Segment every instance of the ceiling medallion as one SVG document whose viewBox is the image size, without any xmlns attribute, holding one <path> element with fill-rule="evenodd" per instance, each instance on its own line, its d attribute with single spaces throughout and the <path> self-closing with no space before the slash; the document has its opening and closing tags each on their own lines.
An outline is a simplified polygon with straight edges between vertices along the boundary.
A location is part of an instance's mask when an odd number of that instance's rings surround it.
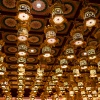
<svg viewBox="0 0 100 100">
<path fill-rule="evenodd" d="M 17 72 L 15 71 L 9 73 L 12 73 L 10 74 L 17 75 Z M 15 83 L 16 84 L 17 84 L 16 80 Z"/>
<path fill-rule="evenodd" d="M 19 68 L 15 65 L 10 65 L 9 67 L 12 69 L 16 69 Z"/>
<path fill-rule="evenodd" d="M 16 0 L 1 0 L 2 3 L 4 7 L 8 8 L 9 9 L 14 9 L 16 5 L 15 6 Z"/>
<path fill-rule="evenodd" d="M 96 55 L 95 49 L 97 48 L 93 45 L 94 46 L 87 46 L 85 49 L 87 53 L 89 61 L 90 60 L 96 59 L 97 56 Z"/>
<path fill-rule="evenodd" d="M 12 77 L 11 80 L 17 80 L 19 78 L 15 77 Z"/>
<path fill-rule="evenodd" d="M 15 47 L 8 47 L 7 50 L 8 48 L 8 52 L 12 53 L 16 53 L 17 52 L 17 48 Z"/>
<path fill-rule="evenodd" d="M 29 42 L 34 43 L 38 43 L 40 40 L 41 39 L 37 36 L 30 36 L 28 40 Z"/>
<path fill-rule="evenodd" d="M 39 20 L 32 20 L 31 24 L 31 28 L 34 30 L 37 30 L 42 28 L 43 27 L 43 23 Z"/>
<path fill-rule="evenodd" d="M 11 42 L 15 42 L 17 39 L 16 35 L 11 34 L 7 34 L 6 39 Z"/>
<path fill-rule="evenodd" d="M 38 52 L 38 49 L 36 48 L 29 48 L 28 51 L 30 54 L 34 54 Z"/>
<path fill-rule="evenodd" d="M 17 60 L 17 58 L 15 57 L 9 57 L 9 60 L 13 62 L 16 62 Z"/>
<path fill-rule="evenodd" d="M 24 72 L 27 74 L 25 75 L 32 75 L 34 73 L 30 72 L 26 72 L 28 71 Z"/>
<path fill-rule="evenodd" d="M 27 62 L 28 62 L 32 63 L 35 62 L 36 59 L 31 57 L 32 58 L 28 57 L 30 58 L 27 58 Z"/>
<path fill-rule="evenodd" d="M 34 69 L 33 65 L 28 65 L 24 67 L 29 70 L 33 70 Z"/>
<path fill-rule="evenodd" d="M 15 19 L 10 17 L 8 17 L 4 19 L 4 24 L 8 27 L 12 28 L 16 27 L 17 23 Z"/>
<path fill-rule="evenodd" d="M 42 11 L 46 10 L 47 6 L 47 4 L 45 0 L 34 0 L 32 3 L 33 10 L 38 12 L 42 12 Z"/>
</svg>

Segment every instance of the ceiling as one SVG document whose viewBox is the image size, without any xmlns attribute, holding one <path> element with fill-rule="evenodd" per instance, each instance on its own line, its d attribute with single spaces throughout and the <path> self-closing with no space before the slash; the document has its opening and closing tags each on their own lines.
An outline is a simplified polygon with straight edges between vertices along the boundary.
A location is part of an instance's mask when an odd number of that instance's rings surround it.
<svg viewBox="0 0 100 100">
<path fill-rule="evenodd" d="M 30 25 L 31 26 L 31 30 L 29 32 L 29 36 L 28 41 L 30 45 L 28 49 L 27 65 L 25 69 L 25 79 L 26 77 L 25 86 L 26 86 L 24 95 L 25 97 L 29 97 L 31 91 L 30 86 L 35 83 L 35 78 L 37 71 L 37 66 L 36 66 L 39 62 L 38 57 L 41 53 L 41 45 L 44 41 L 46 38 L 45 39 L 44 27 L 49 24 L 49 18 L 51 17 L 51 13 L 50 15 L 49 10 L 50 6 L 56 2 L 56 0 L 41 0 L 42 4 L 43 5 L 39 8 L 38 9 L 35 5 L 34 7 L 35 3 L 36 0 L 31 0 L 32 8 L 31 13 L 33 17 L 33 18 Z M 18 67 L 16 66 L 17 64 L 17 59 L 15 55 L 18 52 L 16 43 L 17 41 L 17 30 L 16 28 L 17 22 L 15 18 L 16 14 L 17 16 L 16 1 L 18 0 L 0 0 L 0 39 L 4 39 L 2 40 L 6 43 L 5 44 L 2 51 L 3 52 L 6 54 L 5 63 L 9 64 L 8 65 L 7 70 L 9 81 L 9 83 L 11 87 L 11 93 L 13 97 L 16 97 L 17 95 L 17 88 L 18 88 L 17 84 L 17 79 L 18 75 L 17 71 Z M 72 29 L 74 25 L 74 22 L 82 22 L 83 24 L 83 20 L 80 16 L 80 11 L 82 8 L 83 7 L 82 2 L 84 0 L 60 0 L 64 5 L 65 6 L 65 10 L 64 14 L 65 18 L 69 21 L 66 23 L 64 23 L 62 27 L 57 27 L 57 38 L 59 42 L 57 43 L 55 47 L 52 48 L 52 53 L 53 57 L 51 57 L 51 61 L 47 62 L 47 66 L 45 67 L 43 79 L 41 83 L 39 85 L 41 86 L 39 90 L 38 91 L 37 96 L 40 96 L 43 91 L 44 93 L 44 90 L 46 83 L 50 80 L 51 76 L 55 73 L 56 65 L 59 65 L 58 57 L 63 54 L 63 51 L 64 47 L 72 41 L 72 37 L 70 36 L 70 32 Z M 83 30 L 84 32 L 84 40 L 87 44 L 85 45 L 95 45 L 96 47 L 96 53 L 100 58 L 100 49 L 99 40 L 94 37 L 94 35 L 99 28 L 100 27 L 93 27 L 91 30 L 87 29 Z M 88 0 L 88 2 L 92 4 L 97 10 L 97 14 L 96 15 L 99 20 L 100 18 L 100 0 Z M 70 72 L 72 72 L 71 68 L 73 65 L 73 60 L 69 65 L 70 67 L 64 71 L 62 79 L 61 77 L 59 83 L 61 83 L 64 81 L 63 80 L 67 79 Z M 86 46 L 81 47 L 75 48 L 75 54 L 78 59 L 82 53 L 83 52 L 84 52 Z M 80 72 L 83 74 L 88 74 L 89 72 L 90 71 L 83 72 L 85 71 Z M 93 80 L 95 85 L 97 80 Z M 31 52 L 31 49 L 35 50 L 33 51 L 35 52 Z M 0 96 L 2 97 L 3 96 L 3 92 Z M 97 72 L 98 72 L 99 75 L 99 69 Z M 3 90 L 1 89 L 0 89 L 1 92 Z"/>
</svg>

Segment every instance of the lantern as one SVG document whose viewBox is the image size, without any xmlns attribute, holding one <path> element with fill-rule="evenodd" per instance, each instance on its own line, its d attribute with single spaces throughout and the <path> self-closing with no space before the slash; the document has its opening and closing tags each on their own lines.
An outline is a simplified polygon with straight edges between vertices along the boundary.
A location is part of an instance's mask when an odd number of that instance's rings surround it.
<svg viewBox="0 0 100 100">
<path fill-rule="evenodd" d="M 81 95 L 83 96 L 87 95 L 86 94 L 85 90 L 81 90 Z"/>
<path fill-rule="evenodd" d="M 94 66 L 90 66 L 89 70 L 90 68 L 90 77 L 97 77 L 96 68 Z"/>
<path fill-rule="evenodd" d="M 25 68 L 23 67 L 19 67 L 18 70 L 18 75 L 24 75 L 25 73 Z"/>
<path fill-rule="evenodd" d="M 58 77 L 55 75 L 52 76 L 52 81 L 54 82 L 58 82 Z"/>
<path fill-rule="evenodd" d="M 64 86 L 65 88 L 69 88 L 69 83 L 68 82 L 64 82 Z"/>
<path fill-rule="evenodd" d="M 26 21 L 30 19 L 30 16 L 31 4 L 28 0 L 27 1 L 25 0 L 21 0 L 17 2 L 18 13 L 17 18 L 21 21 Z"/>
<path fill-rule="evenodd" d="M 74 96 L 74 92 L 73 89 L 70 88 L 69 90 L 69 94 L 70 96 Z"/>
<path fill-rule="evenodd" d="M 69 46 L 67 46 L 67 48 L 65 50 L 65 54 L 67 57 L 67 59 L 73 59 L 75 57 L 74 52 L 74 51 L 73 47 Z"/>
<path fill-rule="evenodd" d="M 35 97 L 34 96 L 30 96 L 30 100 L 35 100 Z"/>
<path fill-rule="evenodd" d="M 38 68 L 37 71 L 37 75 L 42 76 L 43 76 L 44 70 L 45 69 L 42 69 Z"/>
<path fill-rule="evenodd" d="M 22 43 L 18 43 L 18 55 L 23 56 L 24 56 L 28 53 L 25 52 L 27 52 L 28 44 Z"/>
<path fill-rule="evenodd" d="M 25 78 L 25 76 L 23 75 L 18 75 L 18 80 L 24 80 Z"/>
<path fill-rule="evenodd" d="M 18 86 L 24 86 L 24 82 L 26 81 L 22 80 L 18 80 Z"/>
<path fill-rule="evenodd" d="M 44 32 L 46 36 L 46 41 L 48 44 L 52 44 L 51 45 L 56 43 L 57 41 L 56 36 L 57 30 L 54 26 L 50 25 L 48 25 L 48 26 L 44 28 Z"/>
<path fill-rule="evenodd" d="M 79 71 L 79 68 L 76 66 L 72 68 L 73 70 L 74 77 L 79 77 L 81 75 Z"/>
<path fill-rule="evenodd" d="M 57 68 L 56 71 L 56 75 L 58 76 L 62 76 L 63 72 L 63 70 L 59 68 Z"/>
<path fill-rule="evenodd" d="M 81 69 L 87 69 L 87 65 L 88 67 L 87 62 L 87 61 L 85 57 L 83 57 L 79 59 L 79 62 Z"/>
<path fill-rule="evenodd" d="M 61 59 L 60 62 L 61 68 L 67 68 L 67 65 L 68 63 L 66 59 Z"/>
<path fill-rule="evenodd" d="M 46 45 L 42 48 L 42 53 L 44 57 L 50 57 L 51 55 L 51 47 Z"/>
<path fill-rule="evenodd" d="M 80 46 L 84 44 L 82 43 L 85 43 L 83 39 L 83 33 L 81 29 L 81 27 L 76 28 L 72 29 L 71 33 L 70 33 L 73 38 L 73 39 L 72 43 L 76 46 Z"/>
<path fill-rule="evenodd" d="M 79 90 L 77 86 L 73 86 L 73 90 L 74 92 L 78 92 L 78 90 Z"/>
<path fill-rule="evenodd" d="M 96 58 L 95 47 L 91 46 L 87 46 L 89 47 L 86 47 L 86 49 L 88 56 L 89 60 L 92 60 Z"/>
<path fill-rule="evenodd" d="M 79 81 L 78 83 L 78 87 L 81 88 L 83 88 L 84 84 L 82 81 Z"/>
<path fill-rule="evenodd" d="M 96 9 L 95 9 L 91 6 L 86 6 L 88 7 L 83 8 L 81 12 L 82 17 L 84 20 L 85 26 L 91 28 L 91 27 L 95 26 L 97 21 L 96 20 Z"/>
<path fill-rule="evenodd" d="M 36 76 L 36 82 L 41 82 L 42 80 L 42 74 L 37 74 L 40 76 Z"/>
<path fill-rule="evenodd" d="M 66 20 L 63 15 L 64 7 L 65 6 L 59 3 L 55 3 L 50 9 L 51 10 L 52 18 L 50 19 L 50 23 L 53 25 L 62 25 L 60 24 L 64 23 L 65 19 Z"/>
<path fill-rule="evenodd" d="M 18 84 L 18 91 L 24 91 L 24 85 L 20 84 Z"/>
<path fill-rule="evenodd" d="M 1 65 L 0 63 L 0 75 L 4 75 L 6 71 L 7 64 L 6 63 L 2 63 Z"/>
<path fill-rule="evenodd" d="M 26 57 L 19 57 L 17 61 L 17 63 L 21 64 L 25 64 L 26 62 Z"/>
<path fill-rule="evenodd" d="M 50 85 L 49 87 L 46 88 L 48 89 L 46 89 L 49 93 L 52 92 L 52 89 Z"/>
<path fill-rule="evenodd" d="M 28 37 L 28 29 L 23 27 L 22 27 L 18 29 L 18 34 L 17 32 L 18 36 L 18 40 L 24 42 L 22 41 L 27 41 Z"/>
<path fill-rule="evenodd" d="M 87 97 L 83 97 L 83 100 L 88 100 L 88 98 Z"/>
</svg>

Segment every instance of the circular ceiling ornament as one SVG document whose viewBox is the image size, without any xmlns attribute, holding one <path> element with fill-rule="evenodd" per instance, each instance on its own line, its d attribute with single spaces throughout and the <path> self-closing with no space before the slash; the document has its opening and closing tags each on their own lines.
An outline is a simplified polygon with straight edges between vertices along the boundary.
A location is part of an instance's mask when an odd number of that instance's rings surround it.
<svg viewBox="0 0 100 100">
<path fill-rule="evenodd" d="M 40 38 L 37 36 L 33 36 L 29 37 L 29 42 L 34 43 L 36 43 L 40 41 Z"/>
<path fill-rule="evenodd" d="M 9 9 L 14 9 L 16 6 L 16 0 L 1 0 L 4 7 L 8 8 Z"/>
<path fill-rule="evenodd" d="M 16 53 L 17 52 L 17 48 L 15 47 L 8 47 L 8 51 L 12 53 Z"/>
<path fill-rule="evenodd" d="M 24 68 L 28 69 L 33 69 L 33 66 L 31 65 L 29 65 Z"/>
<path fill-rule="evenodd" d="M 25 82 L 25 85 L 30 85 L 30 82 Z"/>
<path fill-rule="evenodd" d="M 79 56 L 80 56 L 84 57 L 87 56 L 87 52 L 83 50 L 84 51 L 81 51 Z"/>
<path fill-rule="evenodd" d="M 31 63 L 35 61 L 35 58 L 27 58 L 27 61 Z"/>
<path fill-rule="evenodd" d="M 17 80 L 19 78 L 15 77 L 11 77 L 11 80 Z"/>
<path fill-rule="evenodd" d="M 17 75 L 18 74 L 17 71 L 13 71 L 9 74 Z"/>
<path fill-rule="evenodd" d="M 16 85 L 19 83 L 16 81 L 12 81 L 11 84 Z"/>
<path fill-rule="evenodd" d="M 18 68 L 17 65 L 10 65 L 11 70 L 12 69 L 14 69 Z"/>
<path fill-rule="evenodd" d="M 25 72 L 26 75 L 32 75 L 32 72 Z"/>
<path fill-rule="evenodd" d="M 17 59 L 16 57 L 9 57 L 9 60 L 14 62 L 18 60 Z"/>
<path fill-rule="evenodd" d="M 18 86 L 16 85 L 12 86 L 14 85 L 10 85 L 12 89 L 13 88 L 18 88 Z"/>
<path fill-rule="evenodd" d="M 16 27 L 17 23 L 15 19 L 10 17 L 4 19 L 4 24 L 8 27 L 12 28 Z"/>
<path fill-rule="evenodd" d="M 38 20 L 35 20 L 31 22 L 31 27 L 33 30 L 37 30 L 42 28 L 43 27 L 43 23 L 42 22 Z"/>
<path fill-rule="evenodd" d="M 45 0 L 32 0 L 33 2 L 32 1 L 32 6 L 34 11 L 41 12 L 47 9 L 47 4 Z"/>
<path fill-rule="evenodd" d="M 10 34 L 6 36 L 6 38 L 8 41 L 15 42 L 17 39 L 15 35 L 10 35 Z"/>
<path fill-rule="evenodd" d="M 67 15 L 73 12 L 74 6 L 72 4 L 68 3 L 65 4 L 65 9 L 66 9 L 64 13 L 66 15 Z"/>
<path fill-rule="evenodd" d="M 33 54 L 37 53 L 39 51 L 35 48 L 29 48 L 28 51 L 28 53 Z"/>
</svg>

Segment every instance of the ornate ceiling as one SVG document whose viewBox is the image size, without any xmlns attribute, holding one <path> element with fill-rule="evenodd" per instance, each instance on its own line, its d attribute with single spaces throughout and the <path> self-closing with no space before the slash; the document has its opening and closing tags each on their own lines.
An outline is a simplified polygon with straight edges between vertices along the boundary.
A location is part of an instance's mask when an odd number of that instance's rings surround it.
<svg viewBox="0 0 100 100">
<path fill-rule="evenodd" d="M 46 38 L 45 39 L 44 27 L 48 25 L 49 24 L 50 12 L 49 14 L 50 6 L 52 5 L 57 1 L 55 0 L 31 0 L 32 8 L 31 13 L 33 17 L 31 22 L 30 24 L 31 28 L 29 32 L 29 34 L 28 41 L 30 45 L 28 49 L 27 64 L 27 66 L 25 68 L 25 91 L 24 95 L 25 97 L 29 97 L 31 91 L 31 87 L 35 82 L 35 78 L 37 71 L 37 66 L 35 65 L 39 64 L 38 56 L 41 55 L 41 45 L 44 41 Z M 17 38 L 17 32 L 18 30 L 16 28 L 17 22 L 15 17 L 17 14 L 16 1 L 18 0 L 0 0 L 0 39 L 4 39 L 2 40 L 6 43 L 5 44 L 2 51 L 3 52 L 6 54 L 5 60 L 4 62 L 8 64 L 7 71 L 7 75 L 9 79 L 10 89 L 11 87 L 11 93 L 13 97 L 16 97 L 17 95 L 18 82 L 17 81 L 18 77 L 17 68 L 18 70 L 17 63 L 17 58 L 15 55 L 18 51 L 17 44 L 16 46 Z M 67 22 L 65 22 L 62 26 L 58 26 L 57 29 L 57 36 L 58 42 L 55 47 L 52 48 L 52 54 L 53 56 L 49 62 L 48 61 L 46 66 L 45 66 L 43 78 L 41 83 L 35 85 L 40 85 L 40 88 L 38 89 L 37 96 L 40 96 L 45 90 L 47 82 L 49 82 L 51 77 L 55 74 L 55 70 L 59 64 L 58 57 L 63 54 L 64 48 L 66 45 L 71 43 L 72 39 L 71 35 L 70 37 L 70 32 L 74 26 L 75 22 L 79 22 L 79 25 L 83 25 L 83 20 L 80 16 L 80 10 L 82 9 L 83 5 L 82 6 L 83 0 L 60 0 L 64 5 L 65 9 L 64 13 L 64 17 L 69 21 Z M 99 24 L 98 27 L 93 27 L 91 30 L 87 29 L 83 30 L 84 32 L 84 40 L 86 43 L 86 45 L 81 47 L 75 48 L 75 53 L 76 57 L 77 58 L 72 61 L 70 61 L 69 66 L 67 69 L 64 69 L 63 75 L 60 79 L 59 77 L 59 83 L 62 87 L 64 80 L 69 81 L 69 73 L 73 72 L 72 71 L 71 67 L 73 66 L 75 61 L 82 55 L 85 50 L 85 47 L 88 45 L 94 45 L 96 48 L 96 54 L 100 59 L 100 47 L 99 42 L 100 36 L 98 35 L 96 39 L 95 36 L 94 36 L 98 30 L 100 30 Z M 89 0 L 89 2 L 97 11 L 96 16 L 99 20 L 100 18 L 100 1 L 98 0 Z M 94 88 L 96 88 L 97 78 L 96 78 L 92 80 L 90 79 L 90 83 L 93 82 Z M 81 72 L 83 76 L 85 75 L 89 76 L 89 70 L 85 70 L 87 71 L 81 71 Z M 42 6 L 38 8 L 37 6 L 36 6 L 37 2 L 38 1 L 40 2 Z M 100 73 L 100 69 L 97 69 L 98 76 Z M 50 95 L 50 96 L 55 92 L 55 88 Z M 80 77 L 80 79 L 84 80 L 84 77 Z M 31 48 L 34 51 L 32 52 L 31 53 Z M 75 79 L 76 84 L 77 83 L 77 79 Z M 1 89 L 0 89 L 1 92 L 3 90 Z M 3 96 L 3 93 L 0 95 Z M 67 88 L 66 91 L 67 92 L 68 92 Z"/>
</svg>

